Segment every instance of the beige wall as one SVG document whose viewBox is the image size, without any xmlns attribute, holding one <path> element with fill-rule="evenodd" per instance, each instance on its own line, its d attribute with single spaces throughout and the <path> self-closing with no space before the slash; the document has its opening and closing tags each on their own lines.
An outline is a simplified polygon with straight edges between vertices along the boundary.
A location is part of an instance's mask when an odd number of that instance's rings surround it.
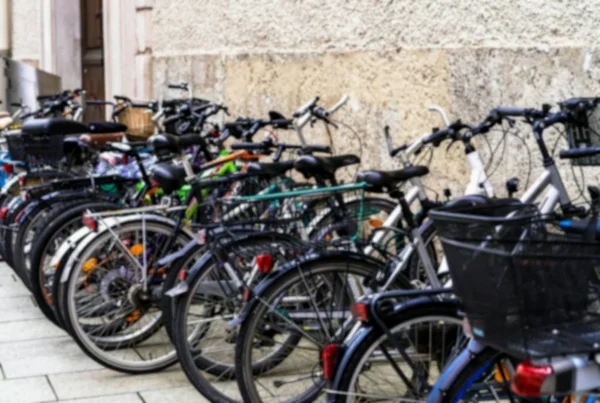
<svg viewBox="0 0 600 403">
<path fill-rule="evenodd" d="M 41 55 L 41 9 L 40 0 L 11 0 L 9 6 L 11 10 L 11 33 L 10 42 L 12 57 L 17 60 L 27 62 L 37 67 L 40 65 Z"/>
<path fill-rule="evenodd" d="M 198 94 L 222 101 L 231 106 L 235 115 L 263 115 L 272 108 L 288 114 L 315 94 L 323 95 L 325 105 L 331 104 L 343 94 L 351 96 L 350 104 L 338 115 L 359 133 L 363 144 L 363 166 L 388 168 L 392 166 L 386 154 L 382 131 L 384 124 L 391 125 L 396 143 L 407 141 L 440 124 L 439 118 L 426 111 L 428 105 L 437 104 L 449 110 L 451 116 L 472 122 L 482 118 L 490 108 L 499 105 L 537 106 L 542 102 L 553 102 L 572 96 L 600 94 L 597 42 L 600 38 L 596 15 L 600 0 L 561 1 L 557 0 L 441 0 L 433 1 L 265 0 L 179 1 L 155 0 L 153 14 L 154 89 L 155 96 L 169 94 L 164 88 L 168 81 L 186 80 L 192 82 Z M 457 191 L 466 183 L 467 171 L 459 145 L 448 153 L 438 149 L 432 167 L 435 183 L 449 182 Z M 494 178 L 499 186 L 509 176 L 524 176 L 523 169 L 529 166 L 526 148 L 520 142 L 508 148 Z M 345 129 L 334 137 L 336 149 L 356 153 L 360 146 Z M 529 141 L 534 165 L 539 167 L 536 146 Z M 321 132 L 315 132 L 314 141 L 326 141 Z"/>
</svg>

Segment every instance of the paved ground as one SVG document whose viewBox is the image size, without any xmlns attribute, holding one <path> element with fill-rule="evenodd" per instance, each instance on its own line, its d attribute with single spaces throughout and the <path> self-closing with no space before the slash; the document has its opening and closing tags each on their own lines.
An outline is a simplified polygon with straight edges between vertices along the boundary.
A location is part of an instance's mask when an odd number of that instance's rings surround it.
<svg viewBox="0 0 600 403">
<path fill-rule="evenodd" d="M 71 338 L 47 320 L 39 310 L 28 290 L 4 263 L 0 263 L 0 403 L 70 402 L 75 403 L 154 403 L 207 402 L 189 384 L 183 372 L 177 368 L 155 374 L 138 376 L 125 375 L 103 368 L 85 355 Z"/>
</svg>

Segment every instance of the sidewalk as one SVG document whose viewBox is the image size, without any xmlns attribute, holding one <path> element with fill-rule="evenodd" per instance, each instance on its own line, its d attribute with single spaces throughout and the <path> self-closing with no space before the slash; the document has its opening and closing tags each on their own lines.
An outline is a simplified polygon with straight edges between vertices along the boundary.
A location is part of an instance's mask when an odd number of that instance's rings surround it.
<svg viewBox="0 0 600 403">
<path fill-rule="evenodd" d="M 37 307 L 33 297 L 19 279 L 6 264 L 0 262 L 0 403 L 70 402 L 75 403 L 156 403 L 207 402 L 190 384 L 183 372 L 177 367 L 155 374 L 132 376 L 105 369 L 86 356 L 66 333 L 49 322 Z"/>
</svg>

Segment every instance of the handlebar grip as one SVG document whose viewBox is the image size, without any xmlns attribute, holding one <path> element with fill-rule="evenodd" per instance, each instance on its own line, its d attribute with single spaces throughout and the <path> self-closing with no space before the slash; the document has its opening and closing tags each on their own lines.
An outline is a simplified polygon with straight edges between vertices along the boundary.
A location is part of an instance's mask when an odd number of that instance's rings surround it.
<svg viewBox="0 0 600 403">
<path fill-rule="evenodd" d="M 233 150 L 262 150 L 267 149 L 272 147 L 264 144 L 258 143 L 234 143 L 229 147 Z"/>
<path fill-rule="evenodd" d="M 132 102 L 131 101 L 128 97 L 119 95 L 115 95 L 112 97 L 118 101 L 128 102 Z"/>
<path fill-rule="evenodd" d="M 579 148 L 567 150 L 561 150 L 559 154 L 560 159 L 573 159 L 585 157 L 592 156 L 600 154 L 600 147 L 586 147 L 584 148 Z"/>
<path fill-rule="evenodd" d="M 319 96 L 315 96 L 312 100 L 308 102 L 296 111 L 293 113 L 293 117 L 296 118 L 300 117 L 306 113 L 309 110 L 315 106 L 319 99 Z"/>
<path fill-rule="evenodd" d="M 308 145 L 304 147 L 303 146 L 303 151 L 307 153 L 309 153 L 318 152 L 331 154 L 332 152 L 331 148 L 330 146 L 316 145 Z"/>
<path fill-rule="evenodd" d="M 393 157 L 394 157 L 399 153 L 407 149 L 413 144 L 411 143 L 406 143 L 390 151 L 390 156 Z"/>
<path fill-rule="evenodd" d="M 172 83 L 168 84 L 168 86 L 169 89 L 174 89 L 187 90 L 188 86 L 188 84 L 186 83 L 182 83 L 174 84 L 176 83 Z"/>
<path fill-rule="evenodd" d="M 423 144 L 428 144 L 432 143 L 435 145 L 442 141 L 453 134 L 455 130 L 451 129 L 446 128 L 448 129 L 439 130 L 433 133 L 424 139 L 422 140 Z"/>
</svg>

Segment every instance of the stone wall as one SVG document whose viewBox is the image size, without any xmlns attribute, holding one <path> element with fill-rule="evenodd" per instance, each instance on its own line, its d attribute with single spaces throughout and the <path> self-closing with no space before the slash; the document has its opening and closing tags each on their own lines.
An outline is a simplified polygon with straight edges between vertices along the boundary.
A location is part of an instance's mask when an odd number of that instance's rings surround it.
<svg viewBox="0 0 600 403">
<path fill-rule="evenodd" d="M 33 65 L 36 67 L 40 67 L 41 53 L 41 9 L 40 0 L 14 0 L 10 2 L 11 12 L 11 50 L 13 59 L 25 62 Z"/>
<path fill-rule="evenodd" d="M 433 103 L 446 108 L 452 117 L 474 122 L 484 117 L 489 109 L 498 105 L 535 106 L 573 96 L 598 95 L 600 73 L 596 43 L 600 34 L 594 14 L 600 4 L 599 0 L 563 1 L 559 0 L 497 1 L 455 0 L 422 1 L 276 0 L 264 1 L 238 0 L 204 1 L 182 0 L 175 3 L 165 0 L 155 0 L 153 14 L 154 92 L 156 96 L 170 94 L 165 88 L 166 82 L 184 80 L 192 83 L 198 95 L 221 101 L 230 106 L 234 115 L 261 116 L 272 108 L 288 114 L 314 95 L 322 95 L 323 105 L 331 105 L 343 94 L 350 95 L 350 103 L 336 116 L 357 131 L 362 146 L 363 168 L 389 168 L 393 165 L 387 155 L 382 129 L 385 124 L 391 125 L 395 143 L 408 141 L 441 124 L 439 116 L 425 110 Z M 506 152 L 494 148 L 499 136 L 489 138 L 498 161 L 494 181 L 500 187 L 508 176 L 523 176 L 531 158 L 534 168 L 530 179 L 539 171 L 539 156 L 533 142 L 527 141 L 531 156 L 521 141 L 511 140 Z M 459 192 L 466 182 L 468 173 L 460 146 L 455 144 L 448 153 L 443 149 L 436 150 L 430 183 L 447 183 Z M 359 152 L 359 142 L 343 127 L 332 137 L 339 152 Z M 313 141 L 328 142 L 322 130 L 311 133 Z M 570 169 L 564 170 L 572 190 L 576 188 Z M 485 156 L 491 155 L 486 142 L 479 146 Z M 594 180 L 592 170 L 587 169 L 587 178 Z"/>
</svg>

